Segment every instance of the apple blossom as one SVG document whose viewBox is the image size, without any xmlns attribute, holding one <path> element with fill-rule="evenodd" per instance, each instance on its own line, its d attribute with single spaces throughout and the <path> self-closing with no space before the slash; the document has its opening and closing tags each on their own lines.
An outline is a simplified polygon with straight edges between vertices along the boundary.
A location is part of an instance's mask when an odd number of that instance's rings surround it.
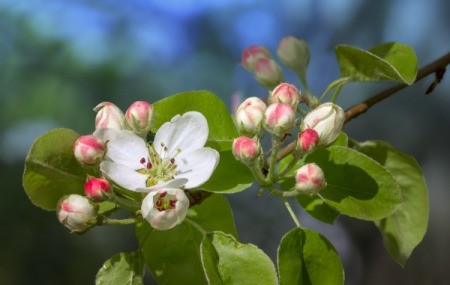
<svg viewBox="0 0 450 285">
<path fill-rule="evenodd" d="M 310 54 L 308 46 L 304 40 L 300 40 L 292 36 L 285 36 L 281 41 L 278 47 L 277 52 L 278 56 L 285 66 L 295 71 L 300 71 L 309 64 Z"/>
<path fill-rule="evenodd" d="M 158 230 L 167 230 L 174 227 L 183 221 L 187 213 L 189 206 L 189 200 L 183 190 L 175 188 L 164 188 L 152 191 L 143 199 L 141 210 L 142 210 L 142 215 L 150 224 L 154 228 Z"/>
<path fill-rule="evenodd" d="M 153 120 L 153 105 L 145 101 L 137 101 L 130 105 L 125 114 L 125 118 L 128 125 L 131 130 L 135 133 L 145 138 L 152 126 Z"/>
<path fill-rule="evenodd" d="M 263 125 L 264 115 L 267 107 L 263 100 L 257 97 L 250 97 L 245 100 L 238 108 L 235 115 L 236 120 L 238 127 L 240 133 L 245 135 L 252 136 L 259 135 L 263 129 Z"/>
<path fill-rule="evenodd" d="M 97 178 L 93 177 L 95 178 L 91 178 L 85 183 L 84 187 L 84 191 L 86 195 L 94 200 L 99 201 L 104 201 L 107 197 L 112 191 L 112 190 L 108 181 L 104 179 L 100 178 Z"/>
<path fill-rule="evenodd" d="M 254 66 L 257 60 L 261 58 L 270 58 L 270 54 L 269 50 L 261 46 L 250 46 L 244 50 L 242 54 L 242 60 L 241 62 L 244 67 L 245 68 L 250 71 L 254 71 Z"/>
<path fill-rule="evenodd" d="M 302 123 L 301 129 L 304 130 L 308 128 L 314 129 L 319 135 L 319 139 L 318 146 L 325 146 L 329 145 L 336 139 L 340 132 L 343 126 L 345 119 L 345 115 L 343 110 L 341 107 L 330 102 L 320 105 L 306 115 Z"/>
<path fill-rule="evenodd" d="M 255 78 L 260 85 L 267 89 L 271 90 L 283 81 L 283 74 L 281 68 L 273 59 L 269 58 L 259 58 L 255 63 L 253 73 L 254 71 Z"/>
<path fill-rule="evenodd" d="M 57 208 L 56 212 L 58 220 L 65 226 L 73 232 L 82 232 L 86 230 L 90 227 L 88 221 L 96 217 L 97 213 L 96 209 L 90 202 L 87 198 L 80 195 L 74 194 L 64 196 L 59 200 L 57 204 Z"/>
<path fill-rule="evenodd" d="M 208 125 L 204 116 L 198 112 L 187 112 L 181 116 L 177 115 L 160 127 L 156 134 L 152 145 L 147 145 L 143 139 L 130 131 L 124 130 L 120 131 L 111 129 L 96 131 L 95 135 L 99 136 L 108 141 L 105 158 L 100 165 L 100 169 L 104 175 L 126 189 L 139 192 L 148 192 L 153 189 L 160 189 L 164 187 L 178 188 L 183 186 L 188 189 L 198 187 L 208 180 L 212 174 L 219 160 L 219 155 L 217 151 L 208 147 L 204 147 L 208 136 Z"/>
<path fill-rule="evenodd" d="M 295 182 L 296 180 L 295 188 L 297 192 L 308 195 L 314 195 L 318 193 L 322 188 L 324 188 L 326 183 L 324 174 L 321 168 L 317 164 L 313 163 L 309 163 L 304 165 L 297 170 L 295 176 Z"/>
<path fill-rule="evenodd" d="M 96 106 L 93 110 L 97 113 L 95 120 L 95 125 L 96 129 L 105 128 L 119 129 L 124 129 L 125 125 L 125 118 L 123 112 L 114 104 L 110 102 L 102 102 Z"/>
<path fill-rule="evenodd" d="M 302 151 L 305 152 L 309 152 L 313 150 L 317 145 L 319 141 L 319 134 L 313 129 L 304 129 L 298 136 L 297 145 L 297 149 Z"/>
<path fill-rule="evenodd" d="M 280 83 L 270 94 L 269 99 L 269 103 L 285 103 L 290 105 L 295 109 L 299 103 L 300 101 L 301 94 L 299 90 L 293 85 L 288 83 Z"/>
<path fill-rule="evenodd" d="M 257 138 L 251 138 L 244 136 L 236 138 L 233 142 L 232 149 L 233 154 L 237 160 L 241 161 L 244 163 L 250 163 L 254 161 L 259 158 L 262 152 L 261 146 Z"/>
<path fill-rule="evenodd" d="M 75 141 L 74 146 L 74 155 L 78 162 L 85 165 L 94 165 L 99 163 L 103 157 L 105 152 L 105 147 L 100 139 L 93 135 L 84 135 L 86 136 L 81 136 Z"/>
<path fill-rule="evenodd" d="M 294 127 L 295 123 L 295 112 L 291 105 L 283 103 L 272 103 L 267 109 L 265 115 L 265 120 L 264 127 L 272 134 L 280 136 L 284 134 Z"/>
</svg>

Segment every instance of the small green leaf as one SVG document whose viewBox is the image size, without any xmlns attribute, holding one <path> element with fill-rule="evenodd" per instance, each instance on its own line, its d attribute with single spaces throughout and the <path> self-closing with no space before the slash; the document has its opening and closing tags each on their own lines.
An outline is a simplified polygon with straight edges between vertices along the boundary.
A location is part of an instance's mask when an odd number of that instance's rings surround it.
<svg viewBox="0 0 450 285">
<path fill-rule="evenodd" d="M 396 81 L 410 85 L 415 81 L 418 65 L 417 57 L 412 47 L 404 44 L 394 42 L 390 42 L 374 47 L 368 51 L 351 46 L 345 45 L 340 45 L 336 47 L 336 55 L 340 66 L 341 76 L 349 78 L 353 81 Z"/>
<path fill-rule="evenodd" d="M 23 177 L 23 185 L 28 196 L 35 205 L 47 210 L 55 210 L 57 202 L 62 196 L 69 194 L 78 194 L 83 195 L 83 187 L 86 179 L 86 175 L 83 169 L 76 160 L 73 154 L 73 145 L 79 135 L 72 131 L 67 129 L 55 129 L 41 136 L 35 141 L 30 150 L 25 161 L 25 169 Z"/>
<path fill-rule="evenodd" d="M 320 191 L 320 196 L 327 204 L 335 209 L 339 212 L 353 217 L 365 220 L 379 220 L 393 214 L 401 204 L 402 200 L 399 187 L 391 174 L 379 164 L 367 156 L 349 148 L 337 146 L 333 146 L 326 149 L 319 149 L 306 157 L 305 162 L 318 164 L 324 172 L 327 184 L 325 188 Z"/>
<path fill-rule="evenodd" d="M 427 190 L 425 180 L 419 166 L 414 158 L 401 152 L 385 142 L 379 141 L 368 141 L 358 145 L 358 150 L 373 158 L 385 167 L 394 177 L 401 188 L 403 199 L 403 203 L 399 209 L 391 216 L 375 223 L 383 235 L 383 241 L 386 248 L 393 259 L 403 266 L 411 254 L 413 250 L 422 240 L 427 228 L 429 212 L 429 208 Z"/>
<path fill-rule="evenodd" d="M 234 193 L 242 191 L 250 187 L 254 183 L 254 178 L 247 166 L 240 162 L 236 160 L 230 151 L 221 151 L 220 154 L 220 160 L 218 165 L 210 179 L 204 184 L 200 188 L 206 191 L 220 193 Z"/>
<path fill-rule="evenodd" d="M 344 132 L 340 132 L 338 136 L 334 142 L 333 142 L 332 146 L 340 146 L 347 147 L 348 145 L 348 137 Z"/>
<path fill-rule="evenodd" d="M 240 244 L 233 236 L 220 232 L 214 232 L 206 235 L 202 242 L 201 249 L 201 256 L 206 275 L 210 284 L 229 284 L 252 285 L 256 284 L 261 285 L 273 285 L 278 284 L 277 277 L 274 265 L 268 256 L 261 250 L 254 245 L 250 244 Z"/>
<path fill-rule="evenodd" d="M 288 232 L 282 239 L 278 251 L 278 266 L 280 281 L 280 285 L 289 285 L 293 284 L 312 285 L 331 284 L 335 285 L 344 284 L 344 277 L 342 265 L 339 257 L 336 251 L 330 242 L 324 237 L 318 233 L 307 229 L 296 228 Z"/>
<path fill-rule="evenodd" d="M 207 282 L 200 258 L 200 245 L 203 239 L 203 233 L 190 223 L 186 221 L 172 229 L 165 231 L 159 231 L 152 229 L 145 220 L 137 225 L 136 233 L 147 265 L 158 284 L 207 284 Z M 189 209 L 188 218 L 196 223 L 203 228 L 205 232 L 220 231 L 228 232 L 233 235 L 237 235 L 234 225 L 231 209 L 225 197 L 215 193 L 200 204 Z"/>
<path fill-rule="evenodd" d="M 135 252 L 131 253 L 120 253 L 107 260 L 97 274 L 95 285 L 114 285 L 118 284 L 129 285 L 143 285 L 144 264 L 144 260 L 139 252 Z"/>
<path fill-rule="evenodd" d="M 323 200 L 316 196 L 298 195 L 297 200 L 301 205 L 307 213 L 308 213 L 313 217 L 321 221 L 326 223 L 333 224 L 335 220 L 339 215 L 339 212 L 338 212 L 323 201 Z"/>
<path fill-rule="evenodd" d="M 209 134 L 207 146 L 212 147 L 220 151 L 223 150 L 230 150 L 231 148 L 232 140 L 238 136 L 237 131 L 226 106 L 216 95 L 208 91 L 190 91 L 171 96 L 154 103 L 154 123 L 152 131 L 155 132 L 162 124 L 171 120 L 175 115 L 180 114 L 180 115 L 189 111 L 197 111 L 203 114 L 208 121 L 209 129 Z"/>
</svg>

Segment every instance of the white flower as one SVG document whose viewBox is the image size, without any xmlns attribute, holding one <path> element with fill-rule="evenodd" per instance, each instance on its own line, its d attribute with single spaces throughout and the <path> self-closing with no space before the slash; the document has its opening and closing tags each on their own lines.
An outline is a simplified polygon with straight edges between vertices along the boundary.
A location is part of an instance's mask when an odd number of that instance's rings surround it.
<svg viewBox="0 0 450 285">
<path fill-rule="evenodd" d="M 183 186 L 188 189 L 198 187 L 207 181 L 212 174 L 219 160 L 219 153 L 215 150 L 204 146 L 208 136 L 208 125 L 204 116 L 198 112 L 187 112 L 181 116 L 177 115 L 169 122 L 162 125 L 157 132 L 154 139 L 153 145 L 149 146 L 143 139 L 131 132 L 126 130 L 100 129 L 93 134 L 108 143 L 104 161 L 100 164 L 100 168 L 104 175 L 126 189 L 139 192 L 148 192 L 153 189 L 172 188 L 178 188 Z"/>
<path fill-rule="evenodd" d="M 167 230 L 174 227 L 183 221 L 187 213 L 189 206 L 189 201 L 183 190 L 172 188 L 165 188 L 162 190 L 151 191 L 144 199 L 141 205 L 142 215 L 150 224 L 154 228 L 158 230 Z"/>
<path fill-rule="evenodd" d="M 94 218 L 97 214 L 96 210 L 87 198 L 77 194 L 72 194 L 61 197 L 57 204 L 56 214 L 59 221 L 65 226 L 69 229 L 74 232 L 82 232 L 86 230 L 91 226 L 86 223 L 91 219 Z"/>
</svg>

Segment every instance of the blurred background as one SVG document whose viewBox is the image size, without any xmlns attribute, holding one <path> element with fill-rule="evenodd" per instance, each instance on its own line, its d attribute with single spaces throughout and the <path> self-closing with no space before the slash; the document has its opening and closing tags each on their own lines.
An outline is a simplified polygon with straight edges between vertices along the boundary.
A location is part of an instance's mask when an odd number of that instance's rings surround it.
<svg viewBox="0 0 450 285">
<path fill-rule="evenodd" d="M 93 132 L 95 114 L 91 109 L 101 101 L 112 101 L 124 110 L 135 100 L 156 101 L 172 94 L 188 90 L 207 89 L 221 97 L 232 111 L 232 97 L 267 96 L 265 92 L 239 64 L 241 52 L 249 45 L 265 45 L 275 54 L 279 41 L 288 34 L 307 40 L 312 52 L 308 78 L 311 91 L 319 95 L 340 74 L 334 55 L 334 45 L 349 44 L 366 49 L 386 41 L 397 41 L 412 45 L 422 66 L 450 51 L 450 2 L 445 0 L 350 1 L 314 0 L 282 0 L 274 1 L 240 0 L 135 0 L 122 1 L 104 0 L 0 0 L 0 178 L 2 182 L 0 205 L 0 284 L 93 284 L 96 273 L 106 259 L 121 251 L 133 251 L 138 247 L 131 227 L 113 227 L 97 228 L 82 236 L 72 234 L 57 222 L 54 212 L 42 211 L 29 201 L 21 184 L 25 156 L 33 141 L 48 130 L 59 127 L 70 128 L 81 134 Z M 450 206 L 450 131 L 450 74 L 446 74 L 443 81 L 431 95 L 423 95 L 433 80 L 431 76 L 374 107 L 366 114 L 346 125 L 344 130 L 355 140 L 378 139 L 387 140 L 397 148 L 416 157 L 424 172 L 428 186 L 431 212 L 428 232 L 403 269 L 390 259 L 373 224 L 340 216 L 334 227 L 315 222 L 297 206 L 297 211 L 303 224 L 319 231 L 330 239 L 339 252 L 344 264 L 347 284 L 446 284 L 450 278 Z M 236 195 L 228 196 L 234 210 L 236 223 L 241 241 L 255 243 L 275 260 L 277 246 L 282 236 L 294 226 L 280 201 L 266 196 L 257 199 L 253 189 Z M 393 84 L 347 84 L 342 91 L 338 102 L 346 109 Z M 299 81 L 286 70 L 287 81 L 299 85 Z M 146 282 L 153 285 L 149 275 Z"/>
</svg>

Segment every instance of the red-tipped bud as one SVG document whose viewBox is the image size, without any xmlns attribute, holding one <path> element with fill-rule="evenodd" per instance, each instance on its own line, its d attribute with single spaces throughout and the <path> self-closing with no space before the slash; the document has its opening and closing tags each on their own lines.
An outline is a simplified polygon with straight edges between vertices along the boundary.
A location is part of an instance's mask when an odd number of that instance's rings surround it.
<svg viewBox="0 0 450 285">
<path fill-rule="evenodd" d="M 297 149 L 302 151 L 305 152 L 309 152 L 313 150 L 318 144 L 319 140 L 319 134 L 313 129 L 306 129 L 300 133 L 298 137 L 297 144 Z"/>
<path fill-rule="evenodd" d="M 250 97 L 245 100 L 238 108 L 235 115 L 236 120 L 240 133 L 245 135 L 252 136 L 258 135 L 262 132 L 264 115 L 267 107 L 263 100 L 257 97 Z"/>
<path fill-rule="evenodd" d="M 285 103 L 290 105 L 295 109 L 299 103 L 300 101 L 301 94 L 299 90 L 293 85 L 288 83 L 281 83 L 272 91 L 269 97 L 269 103 Z"/>
<path fill-rule="evenodd" d="M 280 59 L 285 66 L 297 72 L 301 71 L 307 67 L 309 63 L 310 55 L 308 46 L 304 40 L 300 40 L 294 37 L 290 36 L 285 36 L 281 41 L 277 50 L 277 54 Z"/>
<path fill-rule="evenodd" d="M 242 56 L 242 65 L 248 70 L 253 72 L 254 68 L 254 66 L 257 60 L 263 58 L 270 58 L 270 54 L 269 50 L 261 46 L 250 46 L 243 51 Z"/>
<path fill-rule="evenodd" d="M 80 136 L 74 144 L 74 155 L 78 162 L 85 165 L 94 165 L 99 164 L 103 157 L 105 152 L 105 148 L 100 139 L 92 135 L 87 135 L 85 136 Z"/>
<path fill-rule="evenodd" d="M 237 137 L 233 142 L 232 151 L 236 159 L 244 163 L 250 163 L 256 161 L 260 157 L 262 150 L 258 139 L 254 138 L 250 138 L 245 136 Z"/>
<path fill-rule="evenodd" d="M 125 121 L 123 112 L 114 104 L 110 102 L 102 102 L 95 107 L 94 110 L 97 114 L 95 120 L 95 125 L 96 129 L 105 128 L 111 128 L 120 130 L 125 128 Z"/>
<path fill-rule="evenodd" d="M 322 170 L 318 165 L 314 163 L 310 163 L 302 166 L 296 171 L 295 178 L 296 181 L 295 188 L 297 192 L 311 196 L 317 194 L 320 190 L 324 188 L 326 184 L 324 174 Z"/>
<path fill-rule="evenodd" d="M 91 178 L 85 183 L 84 187 L 84 191 L 86 195 L 96 201 L 103 201 L 107 199 L 111 192 L 111 188 L 109 183 L 107 180 L 99 178 Z"/>
<path fill-rule="evenodd" d="M 125 114 L 125 118 L 128 125 L 133 132 L 143 137 L 145 137 L 150 130 L 152 126 L 153 120 L 153 107 L 150 103 L 143 101 L 136 101 L 128 108 Z"/>
<path fill-rule="evenodd" d="M 273 59 L 267 58 L 261 58 L 256 61 L 254 67 L 254 72 L 255 78 L 261 86 L 267 89 L 271 90 L 274 88 L 284 80 L 282 71 L 280 67 Z"/>
<path fill-rule="evenodd" d="M 92 219 L 96 217 L 97 213 L 96 209 L 90 202 L 87 198 L 80 195 L 74 194 L 64 196 L 59 200 L 57 204 L 57 208 L 56 212 L 58 220 L 65 226 L 73 232 L 82 232 L 86 230 L 91 226 L 89 223 Z"/>
<path fill-rule="evenodd" d="M 295 123 L 295 112 L 291 105 L 282 103 L 275 103 L 268 106 L 265 115 L 265 120 L 264 127 L 271 133 L 275 135 L 280 136 L 286 133 L 294 127 Z"/>
</svg>

